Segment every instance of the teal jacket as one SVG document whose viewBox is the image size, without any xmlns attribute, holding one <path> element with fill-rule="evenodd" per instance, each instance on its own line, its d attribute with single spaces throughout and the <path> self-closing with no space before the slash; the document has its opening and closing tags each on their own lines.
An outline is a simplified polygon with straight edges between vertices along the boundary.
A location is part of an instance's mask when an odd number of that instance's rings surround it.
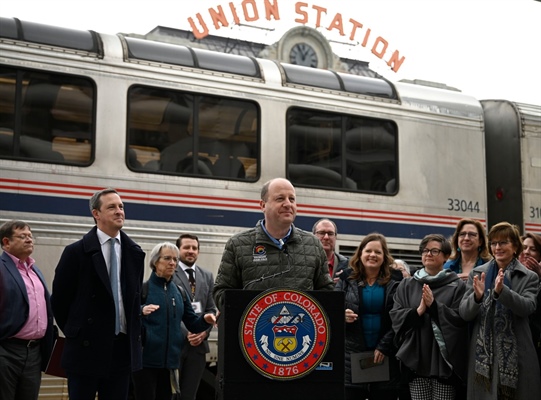
<svg viewBox="0 0 541 400">
<path fill-rule="evenodd" d="M 148 283 L 148 292 L 145 303 L 159 305 L 159 309 L 148 315 L 143 317 L 143 368 L 155 368 L 178 369 L 180 365 L 180 358 L 184 336 L 181 329 L 181 321 L 185 323 L 190 332 L 198 333 L 207 329 L 211 326 L 205 322 L 203 316 L 198 316 L 194 311 L 188 297 L 182 295 L 178 286 L 171 280 L 167 281 L 163 278 L 157 276 L 153 270 Z"/>
<path fill-rule="evenodd" d="M 460 265 L 461 261 L 461 256 L 460 254 L 457 258 L 448 260 L 445 263 L 443 268 L 446 269 L 450 269 L 456 273 L 458 274 L 462 272 Z M 480 256 L 477 260 L 475 267 L 485 264 L 488 260 L 483 260 Z"/>
</svg>

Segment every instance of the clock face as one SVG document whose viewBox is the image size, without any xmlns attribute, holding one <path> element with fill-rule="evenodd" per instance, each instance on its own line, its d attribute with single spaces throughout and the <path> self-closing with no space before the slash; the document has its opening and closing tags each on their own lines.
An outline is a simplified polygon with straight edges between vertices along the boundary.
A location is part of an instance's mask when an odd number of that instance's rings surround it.
<svg viewBox="0 0 541 400">
<path fill-rule="evenodd" d="M 298 43 L 291 49 L 290 54 L 290 62 L 293 64 L 312 67 L 317 67 L 318 63 L 317 55 L 314 49 L 309 45 L 305 43 Z"/>
</svg>

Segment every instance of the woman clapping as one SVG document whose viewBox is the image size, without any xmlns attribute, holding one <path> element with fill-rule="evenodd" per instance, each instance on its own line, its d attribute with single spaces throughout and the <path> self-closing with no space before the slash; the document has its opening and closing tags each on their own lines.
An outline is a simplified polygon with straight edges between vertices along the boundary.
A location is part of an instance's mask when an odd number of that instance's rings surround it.
<svg viewBox="0 0 541 400">
<path fill-rule="evenodd" d="M 394 330 L 396 334 L 396 341 L 399 346 L 397 357 L 409 375 L 411 398 L 415 400 L 436 399 L 455 399 L 457 389 L 465 377 L 467 354 L 467 330 L 465 322 L 459 316 L 458 309 L 465 290 L 465 284 L 454 271 L 442 268 L 451 251 L 450 243 L 441 234 L 431 234 L 424 237 L 420 244 L 423 268 L 417 271 L 412 278 L 401 281 L 396 291 L 391 317 Z"/>
<path fill-rule="evenodd" d="M 494 259 L 472 271 L 468 279 L 467 291 L 460 305 L 460 314 L 466 321 L 474 321 L 473 333 L 470 345 L 468 373 L 468 399 L 541 399 L 541 383 L 539 379 L 539 366 L 531 335 L 528 316 L 535 311 L 539 280 L 538 275 L 529 270 L 516 259 L 523 247 L 517 227 L 506 222 L 502 222 L 493 226 L 488 235 L 490 251 Z"/>
</svg>

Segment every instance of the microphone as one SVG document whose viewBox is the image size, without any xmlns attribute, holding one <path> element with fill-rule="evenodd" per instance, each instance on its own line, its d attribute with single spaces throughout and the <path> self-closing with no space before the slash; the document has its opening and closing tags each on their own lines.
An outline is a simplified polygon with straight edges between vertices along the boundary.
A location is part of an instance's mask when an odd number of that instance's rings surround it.
<svg viewBox="0 0 541 400">
<path fill-rule="evenodd" d="M 279 242 L 280 250 L 282 250 L 287 257 L 289 255 L 287 246 L 283 240 L 284 239 L 279 239 L 278 242 Z M 288 260 L 288 268 L 289 266 L 289 258 Z"/>
<path fill-rule="evenodd" d="M 260 277 L 256 279 L 252 280 L 248 282 L 243 286 L 243 290 L 247 289 L 250 286 L 255 283 L 262 282 L 266 280 L 278 277 L 286 273 L 289 273 L 291 270 L 290 260 L 287 246 L 280 238 L 279 242 L 281 245 L 281 250 L 285 255 L 287 259 L 287 269 L 281 271 L 267 276 L 263 275 Z"/>
</svg>

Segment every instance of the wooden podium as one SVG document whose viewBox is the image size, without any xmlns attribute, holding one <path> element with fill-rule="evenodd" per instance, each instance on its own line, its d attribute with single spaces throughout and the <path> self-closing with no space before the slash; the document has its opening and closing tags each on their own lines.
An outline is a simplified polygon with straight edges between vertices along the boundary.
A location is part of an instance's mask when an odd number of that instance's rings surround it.
<svg viewBox="0 0 541 400">
<path fill-rule="evenodd" d="M 246 351 L 241 347 L 244 343 L 242 337 L 243 321 L 246 321 L 246 310 L 258 296 L 266 292 L 251 290 L 229 290 L 225 292 L 224 304 L 218 323 L 218 369 L 216 386 L 217 398 L 225 400 L 247 399 L 272 400 L 306 399 L 315 400 L 339 400 L 344 398 L 344 331 L 345 327 L 344 312 L 344 293 L 336 291 L 310 291 L 304 293 L 315 300 L 319 304 L 326 315 L 329 327 L 328 347 L 325 354 L 311 370 L 302 376 L 285 380 L 277 379 L 264 375 L 255 367 L 249 363 L 245 355 Z"/>
</svg>

